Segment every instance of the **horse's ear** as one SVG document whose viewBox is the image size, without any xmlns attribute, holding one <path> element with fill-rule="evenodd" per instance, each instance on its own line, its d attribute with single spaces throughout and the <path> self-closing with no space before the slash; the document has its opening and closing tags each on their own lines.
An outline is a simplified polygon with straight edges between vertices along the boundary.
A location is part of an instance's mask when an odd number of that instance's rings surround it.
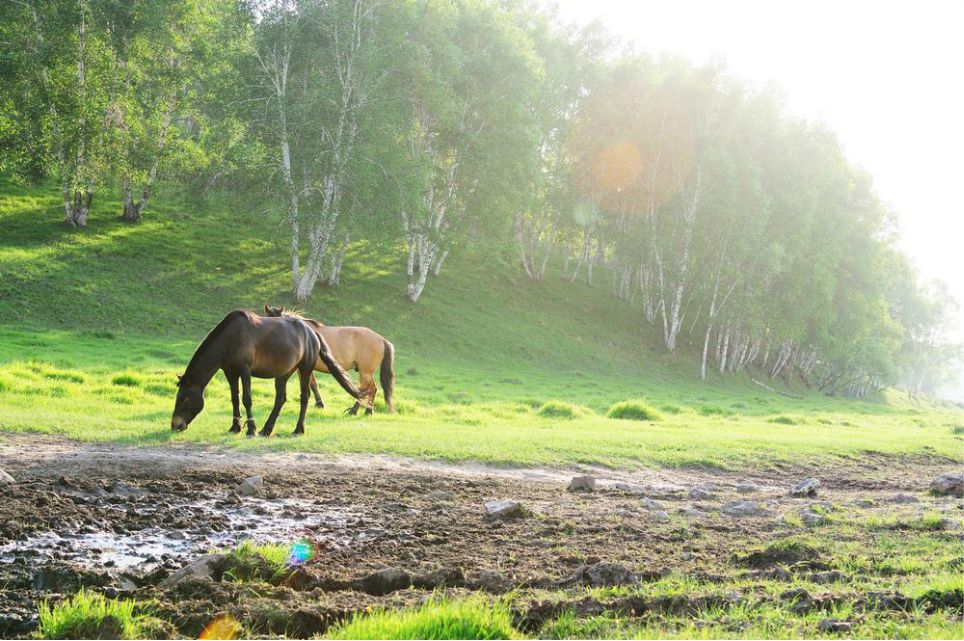
<svg viewBox="0 0 964 641">
<path fill-rule="evenodd" d="M 270 309 L 268 304 L 266 302 L 264 305 L 264 311 L 266 315 L 270 314 Z"/>
</svg>

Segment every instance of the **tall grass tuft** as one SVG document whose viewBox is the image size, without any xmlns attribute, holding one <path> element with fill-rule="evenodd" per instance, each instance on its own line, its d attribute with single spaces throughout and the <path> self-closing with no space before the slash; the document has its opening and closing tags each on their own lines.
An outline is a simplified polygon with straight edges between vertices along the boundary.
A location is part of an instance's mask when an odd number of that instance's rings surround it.
<svg viewBox="0 0 964 641">
<path fill-rule="evenodd" d="M 289 569 L 290 553 L 290 546 L 281 544 L 255 544 L 249 541 L 244 541 L 226 553 L 225 568 L 223 574 L 225 579 L 238 582 L 249 581 L 275 581 L 285 575 Z"/>
<path fill-rule="evenodd" d="M 644 401 L 640 400 L 628 400 L 618 402 L 612 405 L 607 412 L 607 417 L 614 419 L 645 421 L 659 421 L 662 417 L 657 411 Z"/>
<path fill-rule="evenodd" d="M 135 605 L 134 601 L 107 599 L 101 595 L 81 590 L 72 597 L 54 606 L 45 601 L 39 607 L 39 624 L 36 637 L 43 639 L 135 639 L 142 637 L 142 617 L 134 613 Z"/>
<path fill-rule="evenodd" d="M 397 611 L 381 610 L 365 614 L 358 614 L 329 630 L 325 637 L 331 639 L 516 639 L 522 638 L 521 634 L 512 627 L 510 611 L 502 604 L 491 605 L 479 597 L 457 601 L 444 599 L 432 600 L 416 608 Z"/>
<path fill-rule="evenodd" d="M 561 418 L 572 419 L 591 415 L 592 413 L 589 409 L 569 402 L 553 399 L 545 402 L 538 408 L 537 413 L 541 416 L 549 418 Z"/>
</svg>

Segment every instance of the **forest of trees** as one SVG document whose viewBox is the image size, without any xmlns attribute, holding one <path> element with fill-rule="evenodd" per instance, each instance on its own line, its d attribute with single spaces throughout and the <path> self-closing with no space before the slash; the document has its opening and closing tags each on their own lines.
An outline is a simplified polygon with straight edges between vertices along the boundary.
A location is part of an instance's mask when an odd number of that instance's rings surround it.
<svg viewBox="0 0 964 641">
<path fill-rule="evenodd" d="M 21 181 L 57 181 L 67 224 L 84 228 L 95 197 L 123 203 L 116 214 L 132 224 L 149 214 L 152 191 L 159 181 L 202 194 L 219 191 L 270 203 L 285 220 L 292 293 L 303 302 L 320 286 L 337 287 L 350 243 L 364 241 L 377 251 L 396 253 L 414 304 L 449 265 L 448 257 L 481 246 L 494 261 L 510 253 L 528 279 L 543 280 L 551 263 L 577 287 L 605 287 L 656 329 L 666 350 L 692 353 L 696 374 L 750 372 L 755 378 L 794 380 L 832 394 L 862 395 L 896 383 L 915 393 L 932 390 L 949 375 L 961 353 L 945 338 L 955 305 L 941 285 L 922 283 L 896 245 L 894 217 L 878 199 L 869 176 L 848 162 L 831 130 L 788 115 L 776 90 L 750 88 L 717 65 L 698 67 L 680 58 L 647 56 L 613 41 L 599 26 L 569 27 L 535 3 L 437 0 L 7 0 L 0 10 L 0 171 Z"/>
</svg>

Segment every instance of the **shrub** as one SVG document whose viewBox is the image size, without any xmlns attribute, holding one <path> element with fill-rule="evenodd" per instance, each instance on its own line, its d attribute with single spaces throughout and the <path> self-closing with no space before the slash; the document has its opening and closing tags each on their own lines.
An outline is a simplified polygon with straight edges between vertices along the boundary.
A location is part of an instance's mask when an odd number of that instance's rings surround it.
<svg viewBox="0 0 964 641">
<path fill-rule="evenodd" d="M 291 558 L 291 546 L 280 544 L 269 544 L 257 545 L 249 541 L 244 541 L 226 553 L 223 575 L 225 579 L 239 582 L 246 581 L 262 581 L 271 582 L 276 581 L 285 575 L 288 571 Z"/>
<path fill-rule="evenodd" d="M 135 606 L 134 601 L 108 599 L 96 593 L 89 593 L 82 590 L 72 597 L 52 607 L 45 601 L 39 607 L 39 625 L 36 635 L 42 639 L 135 639 L 143 636 L 142 625 L 146 617 L 134 614 Z"/>
<path fill-rule="evenodd" d="M 732 414 L 733 412 L 717 405 L 705 404 L 699 407 L 699 413 L 704 416 L 717 415 L 723 415 Z"/>
<path fill-rule="evenodd" d="M 778 415 L 768 419 L 768 422 L 776 424 L 789 425 L 797 425 L 804 421 L 797 417 L 790 416 L 786 415 Z"/>
<path fill-rule="evenodd" d="M 664 404 L 659 407 L 663 411 L 670 414 L 679 414 L 683 412 L 683 408 L 681 406 L 674 404 Z"/>
<path fill-rule="evenodd" d="M 549 418 L 560 418 L 571 419 L 589 415 L 591 413 L 587 408 L 564 401 L 552 399 L 545 402 L 538 408 L 537 413 L 541 416 Z"/>
<path fill-rule="evenodd" d="M 614 419 L 632 420 L 641 421 L 653 421 L 660 420 L 661 416 L 658 412 L 645 402 L 641 400 L 628 400 L 618 402 L 612 405 L 607 412 L 607 417 Z"/>
<path fill-rule="evenodd" d="M 397 611 L 382 610 L 367 614 L 356 615 L 346 622 L 340 624 L 329 630 L 324 638 L 335 639 L 517 639 L 522 637 L 512 626 L 510 613 L 502 604 L 490 605 L 480 598 L 470 598 L 461 601 L 441 600 L 432 600 L 419 607 Z"/>
<path fill-rule="evenodd" d="M 120 374 L 114 376 L 111 380 L 111 384 L 119 386 L 137 387 L 141 385 L 142 381 L 140 377 L 133 374 Z"/>
</svg>

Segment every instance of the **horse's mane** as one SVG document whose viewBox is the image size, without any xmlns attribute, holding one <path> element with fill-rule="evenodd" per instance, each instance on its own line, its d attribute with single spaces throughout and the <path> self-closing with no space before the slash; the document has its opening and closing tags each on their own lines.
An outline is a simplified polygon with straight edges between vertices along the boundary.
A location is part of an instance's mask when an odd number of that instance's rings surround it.
<svg viewBox="0 0 964 641">
<path fill-rule="evenodd" d="M 319 321 L 305 317 L 300 311 L 296 310 L 288 310 L 286 309 L 281 312 L 281 317 L 288 317 L 298 319 L 324 328 L 324 324 Z"/>
<path fill-rule="evenodd" d="M 185 371 L 185 376 L 191 371 L 202 353 L 206 352 L 207 348 L 220 336 L 231 322 L 238 318 L 244 317 L 250 320 L 257 319 L 260 321 L 260 317 L 250 311 L 239 309 L 231 312 L 224 317 L 206 336 L 199 345 L 194 354 Z"/>
</svg>

